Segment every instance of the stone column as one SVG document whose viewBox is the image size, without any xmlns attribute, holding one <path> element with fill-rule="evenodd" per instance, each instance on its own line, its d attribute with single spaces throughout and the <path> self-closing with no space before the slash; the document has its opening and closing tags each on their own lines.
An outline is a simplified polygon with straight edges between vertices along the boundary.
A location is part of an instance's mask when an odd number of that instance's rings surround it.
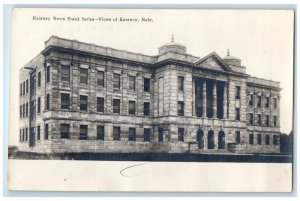
<svg viewBox="0 0 300 201">
<path fill-rule="evenodd" d="M 224 83 L 224 87 L 223 92 L 224 90 L 223 97 L 223 118 L 226 119 L 227 119 L 227 83 Z"/>
<path fill-rule="evenodd" d="M 207 106 L 206 101 L 207 101 L 206 98 L 206 80 L 203 80 L 202 86 L 203 88 L 202 87 L 203 91 L 202 89 L 203 97 L 203 106 L 202 110 L 203 108 L 202 117 L 207 117 L 207 108 L 206 104 Z"/>
<path fill-rule="evenodd" d="M 213 81 L 213 118 L 217 118 L 217 91 L 216 86 L 217 86 L 215 81 L 214 83 Z"/>
<path fill-rule="evenodd" d="M 196 84 L 194 76 L 192 79 L 192 116 L 196 116 L 196 101 L 195 96 Z"/>
</svg>

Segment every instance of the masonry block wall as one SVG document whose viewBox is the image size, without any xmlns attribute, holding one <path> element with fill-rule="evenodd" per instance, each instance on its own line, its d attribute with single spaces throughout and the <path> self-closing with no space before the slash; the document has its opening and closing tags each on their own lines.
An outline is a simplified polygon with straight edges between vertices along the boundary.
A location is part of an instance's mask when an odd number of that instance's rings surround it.
<svg viewBox="0 0 300 201">
<path fill-rule="evenodd" d="M 20 150 L 45 153 L 54 152 L 156 152 L 183 153 L 224 153 L 228 152 L 243 153 L 274 153 L 279 152 L 280 118 L 280 90 L 279 83 L 252 77 L 246 74 L 240 60 L 228 55 L 222 58 L 214 52 L 202 58 L 197 57 L 187 54 L 185 47 L 174 42 L 168 43 L 161 47 L 158 56 L 150 56 L 98 46 L 52 36 L 45 44 L 45 49 L 35 58 L 23 67 L 20 71 Z M 258 101 L 262 102 L 260 108 L 255 105 Z M 257 115 L 261 116 L 258 124 Z"/>
</svg>

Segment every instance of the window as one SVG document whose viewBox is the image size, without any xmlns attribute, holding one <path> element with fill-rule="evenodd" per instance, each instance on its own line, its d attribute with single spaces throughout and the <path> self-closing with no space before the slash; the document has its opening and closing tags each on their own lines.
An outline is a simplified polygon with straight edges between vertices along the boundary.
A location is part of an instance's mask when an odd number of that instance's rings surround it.
<svg viewBox="0 0 300 201">
<path fill-rule="evenodd" d="M 235 94 L 236 99 L 240 99 L 240 86 L 236 86 L 236 96 Z"/>
<path fill-rule="evenodd" d="M 38 102 L 37 113 L 40 113 L 41 111 L 41 99 L 42 98 L 38 97 Z"/>
<path fill-rule="evenodd" d="M 120 100 L 118 99 L 113 99 L 113 113 L 117 113 L 120 114 Z"/>
<path fill-rule="evenodd" d="M 241 141 L 240 131 L 236 131 L 235 134 L 235 140 L 238 145 L 239 143 L 240 145 Z"/>
<path fill-rule="evenodd" d="M 70 95 L 69 94 L 61 93 L 61 109 L 69 109 L 70 101 Z"/>
<path fill-rule="evenodd" d="M 23 83 L 23 95 L 25 95 L 25 80 Z"/>
<path fill-rule="evenodd" d="M 178 116 L 184 116 L 184 102 L 180 101 L 178 101 Z"/>
<path fill-rule="evenodd" d="M 26 128 L 25 137 L 25 141 L 28 141 L 28 128 Z"/>
<path fill-rule="evenodd" d="M 150 103 L 148 102 L 144 102 L 144 116 L 149 116 L 150 114 Z"/>
<path fill-rule="evenodd" d="M 113 140 L 115 141 L 119 141 L 120 139 L 120 127 L 113 127 Z"/>
<path fill-rule="evenodd" d="M 266 119 L 266 123 L 265 121 L 266 126 L 270 126 L 269 119 L 269 115 L 266 115 L 265 117 Z"/>
<path fill-rule="evenodd" d="M 273 135 L 273 145 L 278 145 L 279 143 L 279 136 L 277 135 Z"/>
<path fill-rule="evenodd" d="M 276 108 L 277 108 L 277 99 L 275 98 L 273 98 L 273 107 Z"/>
<path fill-rule="evenodd" d="M 158 131 L 159 136 L 157 137 L 159 137 L 158 140 L 159 142 L 163 142 L 163 128 L 159 128 Z"/>
<path fill-rule="evenodd" d="M 50 94 L 47 94 L 46 101 L 46 110 L 49 110 L 50 108 Z"/>
<path fill-rule="evenodd" d="M 86 125 L 80 125 L 80 135 L 79 139 L 82 140 L 87 140 L 88 132 L 88 126 Z"/>
<path fill-rule="evenodd" d="M 253 134 L 249 134 L 249 144 L 252 145 L 254 144 L 254 135 Z"/>
<path fill-rule="evenodd" d="M 47 66 L 46 69 L 46 81 L 47 83 L 50 82 L 50 66 Z"/>
<path fill-rule="evenodd" d="M 86 69 L 80 68 L 80 83 L 83 84 L 87 84 L 88 82 L 88 69 Z"/>
<path fill-rule="evenodd" d="M 120 89 L 120 75 L 119 74 L 115 74 L 114 72 L 113 77 L 113 88 L 116 89 Z"/>
<path fill-rule="evenodd" d="M 150 92 L 150 79 L 148 78 L 144 78 L 144 92 Z"/>
<path fill-rule="evenodd" d="M 68 66 L 62 65 L 61 68 L 61 80 L 62 82 L 66 82 L 69 83 L 70 81 L 70 67 Z"/>
<path fill-rule="evenodd" d="M 131 141 L 136 141 L 136 129 L 134 128 L 129 128 L 129 135 L 128 140 Z"/>
<path fill-rule="evenodd" d="M 257 138 L 258 145 L 261 145 L 262 143 L 262 137 L 260 133 L 259 135 L 258 133 Z"/>
<path fill-rule="evenodd" d="M 261 107 L 261 96 L 258 96 L 258 98 L 257 107 Z"/>
<path fill-rule="evenodd" d="M 273 126 L 276 127 L 277 125 L 277 117 L 275 116 L 273 116 Z"/>
<path fill-rule="evenodd" d="M 180 76 L 178 76 L 178 90 L 180 91 L 184 91 L 184 77 Z"/>
<path fill-rule="evenodd" d="M 45 124 L 45 132 L 44 139 L 47 140 L 48 140 L 48 139 L 49 135 L 48 137 L 49 133 L 49 128 L 48 124 Z"/>
<path fill-rule="evenodd" d="M 40 140 L 41 139 L 40 134 L 40 126 L 37 126 L 37 140 Z"/>
<path fill-rule="evenodd" d="M 26 93 L 28 93 L 28 78 L 26 81 Z"/>
<path fill-rule="evenodd" d="M 254 102 L 253 104 L 254 98 L 253 94 L 250 94 L 249 106 L 253 106 Z"/>
<path fill-rule="evenodd" d="M 97 126 L 97 140 L 104 140 L 104 126 Z"/>
<path fill-rule="evenodd" d="M 38 87 L 42 86 L 41 85 L 41 72 L 38 72 Z"/>
<path fill-rule="evenodd" d="M 129 90 L 131 90 L 135 91 L 135 85 L 136 85 L 135 81 L 135 77 L 133 76 L 129 76 Z"/>
<path fill-rule="evenodd" d="M 69 137 L 69 129 L 70 125 L 68 124 L 61 124 L 61 139 L 68 139 Z"/>
<path fill-rule="evenodd" d="M 235 120 L 240 120 L 240 108 L 236 108 L 236 113 Z"/>
<path fill-rule="evenodd" d="M 104 72 L 102 71 L 97 71 L 97 85 L 100 86 L 104 87 Z"/>
<path fill-rule="evenodd" d="M 135 101 L 129 101 L 129 114 L 134 115 L 135 115 Z"/>
<path fill-rule="evenodd" d="M 25 139 L 25 129 L 22 129 L 23 134 L 22 139 L 23 143 Z"/>
<path fill-rule="evenodd" d="M 249 113 L 249 124 L 252 125 L 253 125 L 254 117 L 252 113 Z"/>
<path fill-rule="evenodd" d="M 22 118 L 22 109 L 23 109 L 21 104 L 20 109 L 20 118 Z"/>
<path fill-rule="evenodd" d="M 97 97 L 97 112 L 104 112 L 104 98 L 101 97 Z"/>
<path fill-rule="evenodd" d="M 88 105 L 88 97 L 86 96 L 80 95 L 80 110 L 83 111 L 87 111 Z"/>
<path fill-rule="evenodd" d="M 151 138 L 151 132 L 150 128 L 144 128 L 144 141 L 146 142 L 150 142 Z"/>
<path fill-rule="evenodd" d="M 265 136 L 265 143 L 266 145 L 270 145 L 270 137 L 267 133 Z"/>
<path fill-rule="evenodd" d="M 258 114 L 257 117 L 257 124 L 261 126 L 262 122 L 261 121 L 261 114 Z"/>
<path fill-rule="evenodd" d="M 23 118 L 24 118 L 26 114 L 25 111 L 26 107 L 25 109 L 25 104 L 23 104 Z"/>
<path fill-rule="evenodd" d="M 28 103 L 26 103 L 26 117 L 28 117 Z"/>
<path fill-rule="evenodd" d="M 178 128 L 178 141 L 184 142 L 184 128 Z"/>
<path fill-rule="evenodd" d="M 269 97 L 266 97 L 266 101 L 265 106 L 267 108 L 269 108 Z"/>
<path fill-rule="evenodd" d="M 22 96 L 22 82 L 20 85 L 20 96 Z"/>
</svg>

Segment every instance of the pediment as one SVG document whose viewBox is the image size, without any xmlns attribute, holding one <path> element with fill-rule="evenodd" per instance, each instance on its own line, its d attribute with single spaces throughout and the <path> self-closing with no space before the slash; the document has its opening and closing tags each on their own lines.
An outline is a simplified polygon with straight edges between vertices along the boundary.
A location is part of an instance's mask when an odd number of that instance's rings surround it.
<svg viewBox="0 0 300 201">
<path fill-rule="evenodd" d="M 211 69 L 222 71 L 231 71 L 230 67 L 225 63 L 222 61 L 221 57 L 214 52 L 210 54 L 195 62 L 196 65 L 200 67 Z"/>
</svg>

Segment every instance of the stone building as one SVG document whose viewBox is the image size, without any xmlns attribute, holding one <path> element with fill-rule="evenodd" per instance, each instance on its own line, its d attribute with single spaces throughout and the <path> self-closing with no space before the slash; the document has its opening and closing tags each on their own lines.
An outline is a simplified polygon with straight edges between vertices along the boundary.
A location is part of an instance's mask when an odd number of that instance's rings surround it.
<svg viewBox="0 0 300 201">
<path fill-rule="evenodd" d="M 176 153 L 276 153 L 280 151 L 280 89 L 279 82 L 252 77 L 246 73 L 246 67 L 241 65 L 241 60 L 230 55 L 229 50 L 226 57 L 222 58 L 215 52 L 201 58 L 188 54 L 185 46 L 172 41 L 160 47 L 157 56 L 150 56 L 52 36 L 45 43 L 45 49 L 36 57 L 20 70 L 20 93 L 19 97 L 20 117 L 19 150 L 43 153 L 80 152 L 153 152 Z"/>
</svg>

